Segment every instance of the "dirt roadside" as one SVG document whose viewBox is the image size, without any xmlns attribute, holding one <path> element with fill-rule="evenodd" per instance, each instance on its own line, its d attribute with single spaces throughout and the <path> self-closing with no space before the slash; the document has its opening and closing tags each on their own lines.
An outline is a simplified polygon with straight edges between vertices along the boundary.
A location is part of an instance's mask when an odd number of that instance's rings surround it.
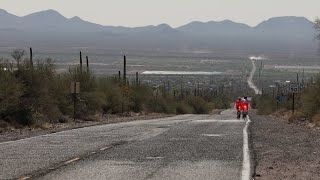
<svg viewBox="0 0 320 180">
<path fill-rule="evenodd" d="M 252 122 L 250 126 L 251 139 L 255 164 L 255 174 L 254 179 L 261 180 L 281 180 L 285 179 L 296 180 L 306 180 L 304 179 L 313 180 L 318 180 L 320 176 L 320 129 L 292 123 L 291 125 L 287 121 L 273 118 L 270 116 L 260 116 L 252 114 L 251 117 Z"/>
</svg>

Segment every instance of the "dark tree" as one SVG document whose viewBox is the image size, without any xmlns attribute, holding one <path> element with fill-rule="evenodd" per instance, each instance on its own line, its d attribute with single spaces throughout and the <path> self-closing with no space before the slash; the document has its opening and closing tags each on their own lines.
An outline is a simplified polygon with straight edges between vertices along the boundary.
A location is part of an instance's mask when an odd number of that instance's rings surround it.
<svg viewBox="0 0 320 180">
<path fill-rule="evenodd" d="M 16 49 L 11 52 L 11 56 L 15 61 L 16 59 L 18 69 L 19 67 L 19 65 L 24 56 L 25 52 L 23 49 Z"/>
</svg>

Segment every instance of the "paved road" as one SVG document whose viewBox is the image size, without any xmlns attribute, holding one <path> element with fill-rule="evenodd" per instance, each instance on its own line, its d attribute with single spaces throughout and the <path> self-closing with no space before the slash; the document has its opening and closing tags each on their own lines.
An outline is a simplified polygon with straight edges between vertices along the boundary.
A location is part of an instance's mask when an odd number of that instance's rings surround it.
<svg viewBox="0 0 320 180">
<path fill-rule="evenodd" d="M 250 73 L 250 75 L 247 81 L 249 87 L 254 90 L 255 94 L 262 94 L 262 91 L 259 89 L 258 88 L 253 82 L 253 77 L 256 71 L 256 66 L 253 59 L 251 59 L 252 65 L 253 67 Z"/>
<path fill-rule="evenodd" d="M 208 115 L 183 115 L 162 119 L 132 122 L 98 126 L 73 130 L 22 140 L 4 143 L 0 143 L 0 170 L 1 168 L 0 179 L 12 179 L 22 177 L 31 177 L 35 179 L 131 179 L 228 179 L 241 179 L 245 168 L 243 161 L 243 132 L 246 122 L 241 120 L 235 120 L 235 115 L 230 109 L 219 115 L 212 117 Z"/>
</svg>

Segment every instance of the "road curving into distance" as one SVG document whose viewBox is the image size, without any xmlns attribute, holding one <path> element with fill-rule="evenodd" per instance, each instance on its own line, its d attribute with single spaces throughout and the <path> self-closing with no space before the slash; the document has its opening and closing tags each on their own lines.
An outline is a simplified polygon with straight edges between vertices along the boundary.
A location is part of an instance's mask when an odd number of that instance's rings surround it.
<svg viewBox="0 0 320 180">
<path fill-rule="evenodd" d="M 253 78 L 256 71 L 256 66 L 253 59 L 251 59 L 252 65 L 252 70 L 251 70 L 249 78 L 247 80 L 248 86 L 252 89 L 254 90 L 255 94 L 262 94 L 262 92 L 253 82 Z"/>
</svg>

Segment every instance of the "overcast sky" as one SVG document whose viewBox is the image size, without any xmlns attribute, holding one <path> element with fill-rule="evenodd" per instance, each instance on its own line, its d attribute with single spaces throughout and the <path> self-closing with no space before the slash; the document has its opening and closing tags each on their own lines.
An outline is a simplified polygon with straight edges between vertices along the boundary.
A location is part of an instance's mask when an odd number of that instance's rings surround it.
<svg viewBox="0 0 320 180">
<path fill-rule="evenodd" d="M 0 0 L 0 8 L 4 9 L 13 14 L 20 16 L 26 15 L 30 13 L 49 9 L 53 9 L 59 11 L 63 15 L 69 18 L 74 16 L 78 16 L 85 20 L 105 25 L 119 25 L 132 27 L 134 26 L 155 25 L 165 23 L 175 27 L 194 21 L 218 21 L 228 19 L 254 26 L 260 22 L 274 16 L 302 16 L 306 17 L 310 20 L 314 20 L 316 17 L 320 17 L 320 0 L 87 0 Z"/>
</svg>

